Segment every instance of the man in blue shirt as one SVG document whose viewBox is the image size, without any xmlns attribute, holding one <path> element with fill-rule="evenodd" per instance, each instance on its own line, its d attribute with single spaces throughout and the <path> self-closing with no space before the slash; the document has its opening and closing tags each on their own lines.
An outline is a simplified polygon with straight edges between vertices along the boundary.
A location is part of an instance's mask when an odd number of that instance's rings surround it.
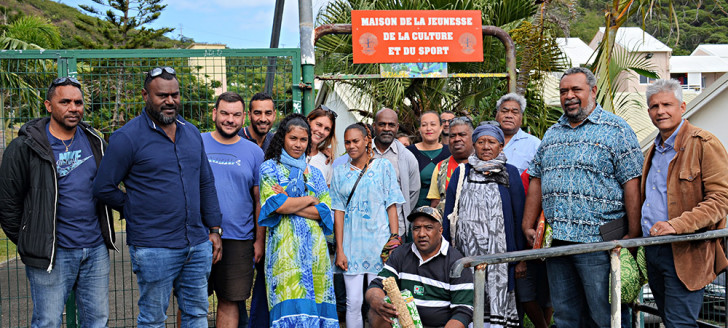
<svg viewBox="0 0 728 328">
<path fill-rule="evenodd" d="M 198 129 L 179 115 L 180 93 L 176 72 L 171 67 L 160 67 L 147 72 L 142 95 L 146 105 L 141 115 L 131 120 L 111 136 L 109 148 L 94 182 L 94 195 L 121 212 L 127 223 L 127 235 L 133 271 L 136 275 L 140 294 L 138 305 L 140 312 L 137 321 L 138 327 L 162 327 L 166 318 L 165 313 L 169 303 L 169 296 L 173 289 L 182 313 L 182 326 L 207 327 L 207 281 L 212 264 L 221 258 L 221 215 L 213 177 Z M 117 188 L 120 182 L 124 182 L 125 192 Z"/>
<path fill-rule="evenodd" d="M 222 240 L 224 251 L 221 261 L 213 265 L 209 283 L 210 289 L 215 291 L 218 301 L 216 322 L 219 327 L 237 327 L 241 324 L 247 326 L 247 314 L 244 301 L 249 298 L 253 280 L 254 262 L 259 262 L 264 253 L 265 227 L 258 227 L 257 218 L 260 211 L 259 181 L 259 168 L 265 155 L 258 145 L 237 135 L 244 121 L 244 100 L 235 92 L 225 92 L 218 97 L 212 115 L 216 128 L 213 132 L 201 134 L 210 165 L 215 179 L 215 184 L 222 214 L 222 227 L 224 234 Z M 243 305 L 239 311 L 239 303 Z"/>
<path fill-rule="evenodd" d="M 692 125 L 682 117 L 687 107 L 682 98 L 682 88 L 676 80 L 658 80 L 646 89 L 649 116 L 659 132 L 645 159 L 641 190 L 644 203 L 642 207 L 642 233 L 644 237 L 688 233 L 725 228 L 728 211 L 728 154 L 719 140 L 709 132 Z M 728 266 L 724 248 L 718 239 L 693 242 L 683 242 L 645 247 L 649 283 L 661 318 L 666 327 L 698 327 L 697 320 L 702 305 L 704 289 L 721 272 Z"/>
<path fill-rule="evenodd" d="M 553 246 L 603 241 L 598 231 L 600 226 L 624 217 L 629 229 L 624 238 L 640 237 L 640 205 L 639 184 L 643 157 L 635 134 L 626 122 L 615 114 L 604 111 L 596 102 L 596 78 L 588 69 L 576 67 L 567 70 L 562 77 L 559 86 L 561 103 L 564 113 L 555 125 L 549 128 L 528 170 L 531 177 L 522 226 L 527 239 L 532 245 L 535 237 L 535 222 L 543 207 L 544 216 L 553 229 Z M 587 327 L 590 321 L 600 327 L 610 327 L 609 282 L 610 260 L 606 251 L 546 259 L 555 322 L 558 327 Z"/>
<path fill-rule="evenodd" d="M 526 132 L 521 129 L 523 118 L 527 103 L 523 96 L 516 93 L 510 93 L 503 96 L 497 101 L 495 119 L 500 125 L 505 137 L 505 145 L 503 151 L 507 159 L 507 163 L 515 166 L 521 174 L 526 171 L 538 148 L 541 142 L 538 138 Z"/>
<path fill-rule="evenodd" d="M 83 327 L 104 327 L 108 325 L 108 291 L 110 266 L 108 249 L 115 249 L 111 209 L 94 199 L 91 186 L 104 152 L 105 144 L 101 136 L 89 126 L 82 122 L 84 111 L 83 95 L 80 84 L 75 78 L 63 77 L 53 81 L 47 92 L 45 106 L 51 117 L 34 119 L 22 126 L 17 137 L 10 144 L 4 153 L 0 176 L 0 224 L 11 241 L 16 244 L 29 281 L 33 306 L 32 327 L 61 327 L 66 297 L 75 290 L 80 322 Z"/>
<path fill-rule="evenodd" d="M 249 102 L 249 114 L 250 126 L 242 128 L 238 133 L 238 135 L 257 144 L 265 152 L 270 144 L 274 133 L 270 131 L 276 119 L 276 112 L 273 100 L 271 96 L 264 93 L 256 93 Z"/>
</svg>

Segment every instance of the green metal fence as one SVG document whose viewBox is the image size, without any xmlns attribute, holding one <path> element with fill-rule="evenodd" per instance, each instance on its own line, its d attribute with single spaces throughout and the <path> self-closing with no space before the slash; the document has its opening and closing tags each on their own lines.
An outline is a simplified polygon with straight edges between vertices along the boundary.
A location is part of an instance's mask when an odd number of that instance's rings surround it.
<svg viewBox="0 0 728 328">
<path fill-rule="evenodd" d="M 225 91 L 236 91 L 246 100 L 265 89 L 266 75 L 270 72 L 272 76 L 271 94 L 281 119 L 284 115 L 301 109 L 301 70 L 299 49 L 171 49 L 167 50 L 84 50 L 8 51 L 0 52 L 0 158 L 5 147 L 17 134 L 20 126 L 31 119 L 48 115 L 43 103 L 47 89 L 52 80 L 61 76 L 75 76 L 83 84 L 85 107 L 84 119 L 107 136 L 126 122 L 140 114 L 144 105 L 141 94 L 145 73 L 154 67 L 169 66 L 176 70 L 180 85 L 183 117 L 205 131 L 214 129 L 211 112 L 216 96 Z M 24 266 L 17 256 L 15 246 L 0 232 L 0 327 L 26 327 L 30 325 L 32 304 Z M 117 221 L 117 244 L 121 251 L 111 253 L 110 295 L 110 327 L 127 327 L 136 325 L 138 291 L 126 248 L 124 226 Z M 72 307 L 68 306 L 64 321 L 69 327 L 76 326 Z M 176 303 L 170 302 L 168 326 L 173 327 L 176 317 Z M 212 327 L 214 323 L 214 314 L 209 317 Z"/>
</svg>

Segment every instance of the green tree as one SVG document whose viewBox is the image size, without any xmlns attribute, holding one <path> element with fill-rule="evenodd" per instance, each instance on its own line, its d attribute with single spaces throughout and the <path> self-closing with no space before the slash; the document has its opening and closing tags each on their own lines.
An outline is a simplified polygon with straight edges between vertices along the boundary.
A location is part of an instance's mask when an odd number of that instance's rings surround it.
<svg viewBox="0 0 728 328">
<path fill-rule="evenodd" d="M 103 40 L 98 42 L 79 36 L 74 37 L 87 48 L 133 49 L 140 48 L 152 48 L 161 38 L 165 33 L 173 31 L 173 28 L 166 28 L 155 29 L 146 26 L 160 17 L 162 11 L 166 8 L 167 4 L 162 4 L 162 0 L 90 0 L 96 4 L 106 8 L 106 12 L 91 5 L 83 4 L 79 5 L 82 11 L 94 17 L 78 16 L 79 22 L 74 23 L 76 27 L 87 32 L 94 30 L 102 31 Z"/>
</svg>

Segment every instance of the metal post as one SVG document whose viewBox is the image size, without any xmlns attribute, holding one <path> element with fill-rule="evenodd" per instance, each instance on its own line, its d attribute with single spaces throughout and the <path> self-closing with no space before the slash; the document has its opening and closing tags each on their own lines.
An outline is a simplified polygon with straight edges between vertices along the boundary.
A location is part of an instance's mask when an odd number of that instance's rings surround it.
<svg viewBox="0 0 728 328">
<path fill-rule="evenodd" d="M 276 0 L 270 46 L 271 49 L 278 48 L 280 36 L 280 31 L 282 22 L 282 18 L 285 0 Z M 272 95 L 273 86 L 277 63 L 277 57 L 269 57 L 265 83 L 265 94 Z"/>
<path fill-rule="evenodd" d="M 299 86 L 303 93 L 303 113 L 306 114 L 313 110 L 314 100 L 313 94 L 314 72 L 315 58 L 314 43 L 313 13 L 311 0 L 299 0 L 299 24 L 300 40 L 301 58 L 303 81 Z"/>
<path fill-rule="evenodd" d="M 474 309 L 473 316 L 473 327 L 484 327 L 484 318 L 485 296 L 485 265 L 475 267 L 474 278 L 474 300 L 473 305 Z"/>
<path fill-rule="evenodd" d="M 484 26 L 482 27 L 483 35 L 489 35 L 497 37 L 502 42 L 505 47 L 506 53 L 506 62 L 508 78 L 508 92 L 512 93 L 516 92 L 516 84 L 517 80 L 516 71 L 516 56 L 515 45 L 509 34 L 504 30 L 496 26 Z"/>
<path fill-rule="evenodd" d="M 621 274 L 620 253 L 621 247 L 616 247 L 610 251 L 611 277 L 611 291 L 610 289 L 611 297 L 611 328 L 621 328 Z"/>
</svg>

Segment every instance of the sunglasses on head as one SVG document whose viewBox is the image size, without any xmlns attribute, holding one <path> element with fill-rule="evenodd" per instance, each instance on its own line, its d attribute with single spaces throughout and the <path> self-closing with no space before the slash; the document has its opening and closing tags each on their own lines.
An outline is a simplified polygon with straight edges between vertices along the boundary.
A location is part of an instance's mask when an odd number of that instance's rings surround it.
<svg viewBox="0 0 728 328">
<path fill-rule="evenodd" d="M 169 67 L 158 67 L 153 69 L 148 72 L 148 76 L 152 78 L 159 76 L 163 73 L 161 72 L 166 72 L 171 75 L 176 76 L 176 72 L 173 68 Z"/>
<path fill-rule="evenodd" d="M 500 123 L 499 123 L 496 121 L 482 121 L 484 122 L 480 122 L 479 126 L 486 125 L 492 125 L 498 127 L 500 127 Z"/>
<path fill-rule="evenodd" d="M 320 104 L 320 108 L 326 112 L 331 113 L 335 120 L 338 116 L 338 114 L 326 106 L 322 104 L 321 106 Z"/>
<path fill-rule="evenodd" d="M 75 86 L 80 87 L 81 85 L 79 81 L 76 78 L 72 77 L 61 77 L 54 79 L 51 84 L 51 86 L 55 86 L 71 84 Z"/>
<path fill-rule="evenodd" d="M 472 121 L 466 116 L 459 116 L 461 117 L 456 117 L 452 119 L 446 120 L 442 120 L 443 124 L 448 123 L 446 124 L 450 125 L 454 122 L 461 121 L 465 122 L 471 125 L 472 127 Z M 448 135 L 444 134 L 442 135 L 446 136 Z"/>
</svg>

